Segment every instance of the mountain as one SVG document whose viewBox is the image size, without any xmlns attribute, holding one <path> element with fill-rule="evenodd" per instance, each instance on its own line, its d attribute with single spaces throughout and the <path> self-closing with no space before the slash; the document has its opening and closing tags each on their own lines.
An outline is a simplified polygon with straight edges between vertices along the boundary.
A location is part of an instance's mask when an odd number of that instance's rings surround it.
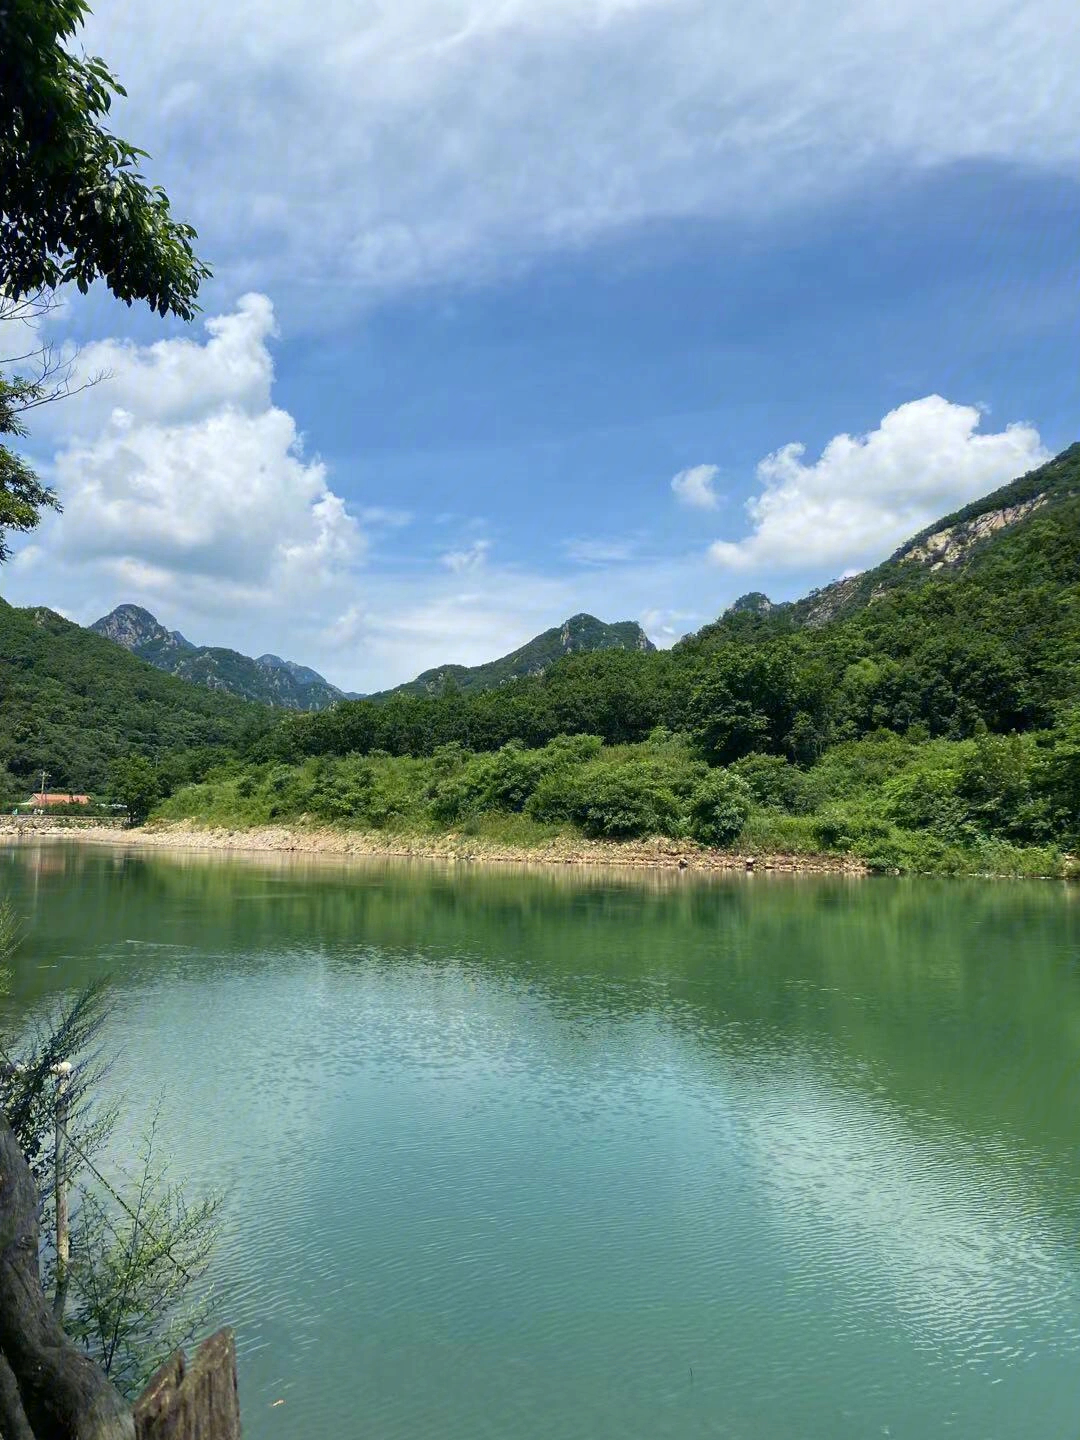
<svg viewBox="0 0 1080 1440">
<path fill-rule="evenodd" d="M 177 631 L 168 631 L 147 609 L 125 603 L 92 624 L 89 629 L 160 669 L 199 686 L 277 707 L 305 711 L 322 709 L 347 696 L 314 670 L 268 653 L 255 659 L 230 649 L 195 645 Z"/>
<path fill-rule="evenodd" d="M 543 674 L 552 664 L 570 654 L 614 649 L 649 652 L 656 648 L 636 621 L 605 623 L 588 614 L 579 614 L 537 636 L 518 649 L 498 659 L 473 667 L 451 664 L 427 670 L 411 681 L 367 698 L 381 700 L 392 694 L 436 695 L 450 688 L 465 693 L 497 688 L 511 680 Z"/>
<path fill-rule="evenodd" d="M 26 789 L 45 767 L 53 790 L 100 791 L 106 784 L 111 761 L 134 750 L 160 761 L 171 755 L 212 747 L 232 753 L 243 742 L 268 730 L 276 718 L 267 708 L 192 685 L 159 670 L 109 640 L 44 608 L 16 609 L 0 599 L 0 782 L 5 769 Z"/>
<path fill-rule="evenodd" d="M 796 627 L 816 628 L 846 617 L 897 592 L 917 589 L 930 580 L 976 574 L 1014 544 L 1014 537 L 1027 533 L 1027 521 L 1043 520 L 1070 525 L 1080 491 L 1080 443 L 1075 443 L 1049 462 L 931 524 L 900 547 L 889 559 L 866 571 L 834 582 L 795 602 L 772 604 L 764 594 L 745 595 L 726 614 L 748 611 L 784 622 L 785 617 Z"/>
<path fill-rule="evenodd" d="M 657 728 L 690 736 L 707 758 L 725 765 L 759 750 L 807 765 L 836 744 L 883 731 L 953 741 L 983 733 L 1020 734 L 1080 723 L 1080 443 L 1036 470 L 930 525 L 878 566 L 792 602 L 773 603 L 760 592 L 744 596 L 715 621 L 668 650 L 654 652 L 633 625 L 618 638 L 634 647 L 571 654 L 576 621 L 487 667 L 449 667 L 429 673 L 378 703 L 341 704 L 330 715 L 305 715 L 273 754 L 367 753 L 426 754 L 446 743 L 487 751 L 515 740 L 537 747 L 559 735 L 585 733 L 619 745 L 643 741 Z M 580 622 L 595 642 L 599 621 Z"/>
</svg>

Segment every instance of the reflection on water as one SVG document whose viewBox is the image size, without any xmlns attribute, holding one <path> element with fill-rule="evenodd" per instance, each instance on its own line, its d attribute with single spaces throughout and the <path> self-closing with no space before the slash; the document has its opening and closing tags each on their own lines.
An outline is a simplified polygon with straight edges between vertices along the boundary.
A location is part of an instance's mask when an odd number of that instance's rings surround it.
<svg viewBox="0 0 1080 1440">
<path fill-rule="evenodd" d="M 218 1261 L 222 1313 L 239 1328 L 246 1435 L 253 1437 L 627 1437 L 1070 1436 L 1080 1433 L 1077 1101 L 1080 1097 L 1080 937 L 1074 891 L 1057 885 L 573 872 L 282 857 L 148 856 L 54 844 L 0 851 L 0 883 L 29 921 L 12 1003 L 25 1014 L 99 973 L 112 975 L 120 998 L 111 1038 L 134 1119 L 164 1085 L 167 1129 L 183 1174 L 230 1190 L 228 1231 Z"/>
</svg>

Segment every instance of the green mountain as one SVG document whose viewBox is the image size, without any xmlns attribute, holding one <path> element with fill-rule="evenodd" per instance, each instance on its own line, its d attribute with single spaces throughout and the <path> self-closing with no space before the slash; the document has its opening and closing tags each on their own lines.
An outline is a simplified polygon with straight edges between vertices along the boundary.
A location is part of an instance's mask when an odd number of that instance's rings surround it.
<svg viewBox="0 0 1080 1440">
<path fill-rule="evenodd" d="M 51 788 L 97 791 L 106 786 L 110 762 L 131 752 L 145 754 L 181 775 L 196 773 L 202 760 L 208 762 L 251 742 L 274 722 L 273 714 L 264 707 L 198 687 L 160 671 L 114 643 L 44 608 L 16 609 L 0 599 L 0 788 L 10 793 L 12 776 L 20 797 L 44 767 Z"/>
<path fill-rule="evenodd" d="M 717 624 L 738 624 L 740 615 L 754 615 L 774 630 L 803 627 L 817 628 L 849 617 L 868 606 L 919 588 L 930 580 L 945 581 L 978 575 L 984 567 L 996 564 L 1001 556 L 1026 549 L 1032 536 L 1067 533 L 1077 517 L 1075 502 L 1080 495 L 1080 443 L 1074 444 L 1046 464 L 931 524 L 878 566 L 816 590 L 799 601 L 774 603 L 760 592 L 740 597 Z M 705 635 L 716 627 L 706 627 Z"/>
<path fill-rule="evenodd" d="M 249 766 L 222 772 L 173 796 L 167 813 L 232 824 L 305 817 L 429 833 L 441 829 L 531 844 L 558 833 L 613 838 L 659 835 L 737 848 L 742 854 L 836 854 L 862 857 L 875 869 L 987 874 L 1076 875 L 1080 869 L 1080 444 L 1028 475 L 933 524 L 875 568 L 791 603 L 774 604 L 760 592 L 744 596 L 712 624 L 668 650 L 579 650 L 488 688 L 449 685 L 438 671 L 432 686 L 286 718 L 248 752 Z"/>
<path fill-rule="evenodd" d="M 650 652 L 656 649 L 639 624 L 631 621 L 605 623 L 588 614 L 579 614 L 535 637 L 517 650 L 495 660 L 473 667 L 451 664 L 425 671 L 414 680 L 367 698 L 381 701 L 392 694 L 437 695 L 444 692 L 473 693 L 502 686 L 510 681 L 543 674 L 556 662 L 572 654 L 610 650 Z"/>
<path fill-rule="evenodd" d="M 641 741 L 657 726 L 692 736 L 712 761 L 725 764 L 757 750 L 807 764 L 831 746 L 881 729 L 959 740 L 979 732 L 1033 732 L 1051 727 L 1080 704 L 1080 444 L 1051 462 L 929 527 L 879 566 L 791 603 L 773 604 L 761 593 L 744 597 L 716 621 L 666 651 L 612 649 L 565 654 L 515 679 L 513 658 L 463 675 L 471 682 L 446 689 L 443 671 L 372 703 L 344 703 L 323 715 L 296 717 L 287 742 L 298 753 L 423 753 L 454 740 L 474 749 L 494 749 L 513 739 L 540 746 L 561 733 L 591 733 L 615 744 Z"/>
<path fill-rule="evenodd" d="M 345 697 L 345 693 L 329 683 L 318 672 L 270 653 L 254 659 L 227 648 L 196 646 L 177 631 L 169 631 L 146 609 L 125 603 L 92 624 L 89 628 L 158 668 L 202 687 L 273 706 L 296 710 L 320 710 Z"/>
</svg>

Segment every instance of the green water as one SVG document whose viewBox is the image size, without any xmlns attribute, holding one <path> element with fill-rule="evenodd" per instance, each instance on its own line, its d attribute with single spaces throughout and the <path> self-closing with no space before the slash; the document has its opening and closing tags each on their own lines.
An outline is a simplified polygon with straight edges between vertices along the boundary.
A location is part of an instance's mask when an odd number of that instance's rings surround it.
<svg viewBox="0 0 1080 1440">
<path fill-rule="evenodd" d="M 16 965 L 13 1007 L 24 1014 L 101 973 L 114 977 L 119 1005 L 107 1040 L 135 1122 L 165 1087 L 164 1128 L 183 1174 L 228 1188 L 227 1228 L 216 1262 L 222 1314 L 238 1331 L 247 1440 L 656 1440 L 669 1436 L 752 1440 L 967 1437 L 978 1440 L 1080 1436 L 1080 892 L 1045 884 L 655 877 L 648 879 L 137 856 L 58 846 L 0 851 L 0 884 L 28 919 L 29 941 Z"/>
</svg>

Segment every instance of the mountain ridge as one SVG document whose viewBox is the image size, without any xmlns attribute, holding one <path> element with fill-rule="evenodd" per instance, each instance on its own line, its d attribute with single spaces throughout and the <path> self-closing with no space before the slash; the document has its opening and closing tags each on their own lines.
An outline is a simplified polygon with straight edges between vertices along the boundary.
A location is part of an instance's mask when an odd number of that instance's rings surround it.
<svg viewBox="0 0 1080 1440">
<path fill-rule="evenodd" d="M 119 645 L 156 668 L 203 687 L 279 708 L 298 710 L 320 710 L 349 696 L 314 670 L 269 653 L 254 659 L 226 647 L 196 646 L 179 632 L 166 629 L 148 609 L 126 602 L 88 626 L 89 630 Z"/>
<path fill-rule="evenodd" d="M 605 622 L 582 612 L 534 637 L 524 645 L 505 655 L 476 666 L 448 664 L 424 671 L 413 680 L 365 698 L 379 701 L 398 694 L 436 695 L 452 687 L 464 693 L 497 687 L 511 680 L 542 674 L 551 664 L 569 654 L 610 649 L 623 649 L 647 652 L 656 649 L 637 621 Z"/>
<path fill-rule="evenodd" d="M 200 686 L 281 708 L 302 711 L 319 711 L 339 701 L 366 698 L 380 701 L 399 693 L 436 694 L 451 686 L 466 692 L 504 684 L 510 680 L 539 674 L 563 655 L 593 650 L 618 649 L 649 651 L 655 648 L 637 621 L 606 622 L 582 612 L 536 636 L 511 653 L 473 667 L 452 663 L 428 669 L 412 680 L 367 697 L 341 690 L 313 669 L 269 652 L 253 658 L 227 648 L 195 645 L 178 631 L 167 629 L 149 610 L 125 602 L 87 628 L 158 668 Z"/>
</svg>

